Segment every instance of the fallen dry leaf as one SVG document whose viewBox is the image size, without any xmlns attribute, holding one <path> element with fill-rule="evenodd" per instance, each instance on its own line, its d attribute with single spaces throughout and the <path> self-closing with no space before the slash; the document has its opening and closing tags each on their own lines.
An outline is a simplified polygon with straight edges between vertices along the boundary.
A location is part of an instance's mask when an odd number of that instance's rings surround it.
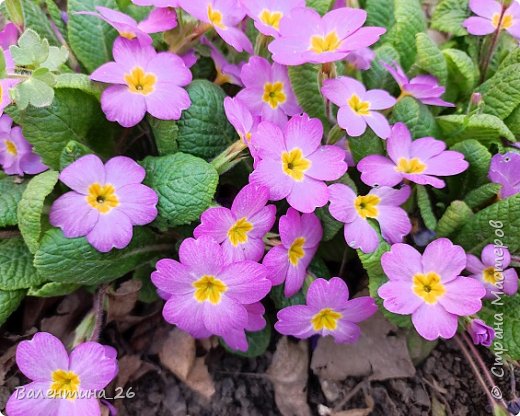
<svg viewBox="0 0 520 416">
<path fill-rule="evenodd" d="M 301 341 L 297 343 L 290 342 L 287 337 L 282 337 L 279 341 L 271 363 L 266 373 L 273 384 L 275 395 L 275 401 L 279 410 L 283 416 L 311 416 L 311 411 L 307 401 L 307 388 L 309 357 L 308 354 L 308 345 L 307 341 Z"/>
<path fill-rule="evenodd" d="M 138 371 L 142 365 L 142 361 L 138 355 L 127 355 L 119 359 L 119 372 L 117 378 L 116 385 L 120 387 L 125 387 L 127 383 L 133 379 L 134 374 L 138 372 Z"/>
<path fill-rule="evenodd" d="M 107 291 L 108 305 L 107 321 L 109 322 L 127 316 L 134 308 L 137 302 L 140 290 L 142 286 L 142 282 L 138 280 L 133 279 L 123 282 L 115 291 L 111 289 Z"/>
</svg>

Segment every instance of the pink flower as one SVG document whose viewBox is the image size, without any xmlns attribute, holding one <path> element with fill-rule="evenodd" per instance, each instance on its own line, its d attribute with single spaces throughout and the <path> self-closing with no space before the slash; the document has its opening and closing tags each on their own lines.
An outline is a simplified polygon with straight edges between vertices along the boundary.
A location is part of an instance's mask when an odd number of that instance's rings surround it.
<svg viewBox="0 0 520 416">
<path fill-rule="evenodd" d="M 60 175 L 60 180 L 72 190 L 59 197 L 51 206 L 50 217 L 50 222 L 53 226 L 61 228 L 66 238 L 73 238 L 86 236 L 88 242 L 100 252 L 107 252 L 114 248 L 122 249 L 130 243 L 133 233 L 133 226 L 147 224 L 153 221 L 157 215 L 156 205 L 159 198 L 153 189 L 141 184 L 145 176 L 145 170 L 132 159 L 122 156 L 112 158 L 104 165 L 96 155 L 87 155 L 74 162 L 63 170 Z"/>
<path fill-rule="evenodd" d="M 387 92 L 383 90 L 373 90 L 367 91 L 362 83 L 352 78 L 346 77 L 340 77 L 335 79 L 329 79 L 325 81 L 321 90 L 324 96 L 339 107 L 337 118 L 339 126 L 347 131 L 348 135 L 356 137 L 362 135 L 365 131 L 368 124 L 375 134 L 384 140 L 390 135 L 391 129 L 386 117 L 376 111 L 391 108 L 397 101 Z"/>
<path fill-rule="evenodd" d="M 197 239 L 189 238 L 184 240 L 179 249 L 179 261 L 168 259 L 161 259 L 156 266 L 157 270 L 151 274 L 152 281 L 157 288 L 170 295 L 163 309 L 163 315 L 166 321 L 177 326 L 197 338 L 206 338 L 213 334 L 224 337 L 231 336 L 252 326 L 249 315 L 251 311 L 245 306 L 257 303 L 267 295 L 271 288 L 271 283 L 267 278 L 265 266 L 249 260 L 230 263 L 225 262 L 223 248 L 210 237 L 203 236 Z M 242 340 L 231 346 L 241 350 L 247 350 L 247 343 L 244 336 Z"/>
<path fill-rule="evenodd" d="M 266 205 L 269 197 L 269 192 L 266 188 L 253 185 L 247 185 L 237 195 L 230 209 L 223 207 L 208 208 L 201 216 L 201 224 L 194 231 L 194 236 L 198 238 L 204 235 L 211 237 L 218 243 L 222 245 L 225 261 L 229 262 L 247 260 L 258 261 L 263 257 L 264 251 L 263 237 L 272 227 L 275 221 L 276 209 L 275 205 Z"/>
<path fill-rule="evenodd" d="M 179 0 L 132 0 L 133 3 L 140 6 L 146 6 L 165 7 L 178 7 L 179 5 Z"/>
<path fill-rule="evenodd" d="M 0 117 L 0 162 L 6 174 L 23 176 L 24 173 L 33 175 L 40 173 L 48 169 L 42 162 L 40 157 L 34 153 L 31 145 L 24 137 L 20 126 L 12 127 L 13 121 L 7 114 Z"/>
<path fill-rule="evenodd" d="M 344 137 L 334 144 L 339 147 L 343 150 L 345 151 L 345 161 L 349 167 L 355 167 L 356 165 L 350 146 L 349 142 L 346 138 L 347 137 Z"/>
<path fill-rule="evenodd" d="M 345 59 L 349 65 L 356 69 L 361 71 L 365 71 L 371 68 L 372 62 L 375 59 L 376 55 L 371 49 L 367 47 L 350 53 L 347 55 Z"/>
<path fill-rule="evenodd" d="M 279 229 L 281 244 L 274 247 L 266 254 L 263 263 L 267 268 L 269 277 L 274 285 L 279 285 L 285 282 L 284 294 L 288 297 L 294 295 L 302 286 L 306 275 L 308 266 L 311 262 L 313 257 L 316 252 L 323 233 L 321 223 L 315 214 L 304 214 L 300 215 L 295 209 L 289 208 L 286 214 L 279 219 Z"/>
<path fill-rule="evenodd" d="M 357 168 L 361 173 L 361 178 L 364 183 L 371 186 L 379 185 L 394 186 L 406 179 L 422 185 L 430 185 L 436 188 L 441 188 L 445 187 L 445 182 L 436 176 L 449 176 L 458 174 L 466 170 L 469 165 L 464 159 L 464 155 L 455 151 L 445 151 L 446 143 L 431 137 L 420 138 L 412 141 L 410 132 L 404 123 L 397 123 L 392 127 L 392 132 L 387 141 L 387 151 L 390 158 L 379 155 L 369 155 L 358 163 Z"/>
<path fill-rule="evenodd" d="M 7 22 L 0 33 L 0 47 L 5 51 L 9 50 L 9 47 L 16 44 L 19 36 L 19 32 L 15 24 L 11 22 Z"/>
<path fill-rule="evenodd" d="M 345 240 L 349 246 L 355 249 L 359 248 L 366 253 L 370 253 L 376 250 L 379 244 L 379 237 L 377 232 L 371 224 L 371 219 L 379 224 L 383 238 L 390 243 L 402 242 L 404 237 L 410 233 L 412 226 L 406 211 L 399 207 L 410 197 L 410 188 L 405 186 L 398 190 L 385 186 L 374 188 L 366 195 L 358 196 L 346 185 L 337 183 L 329 186 L 330 200 L 330 205 L 329 209 L 332 216 L 339 221 L 345 223 L 344 232 Z"/>
<path fill-rule="evenodd" d="M 229 63 L 224 55 L 217 49 L 213 43 L 209 41 L 206 37 L 202 37 L 200 43 L 206 45 L 210 48 L 210 55 L 214 62 L 215 67 L 217 74 L 216 78 L 214 82 L 219 85 L 223 84 L 228 83 L 239 86 L 243 86 L 240 76 L 241 70 L 241 65 L 236 65 Z"/>
<path fill-rule="evenodd" d="M 511 296 L 515 295 L 518 290 L 518 276 L 516 271 L 513 267 L 509 268 L 511 261 L 511 256 L 509 250 L 505 247 L 496 247 L 492 244 L 488 244 L 484 248 L 481 254 L 481 259 L 471 254 L 467 254 L 467 264 L 466 269 L 470 272 L 472 277 L 482 282 L 486 290 L 486 299 L 494 299 L 497 295 L 505 294 Z"/>
<path fill-rule="evenodd" d="M 37 332 L 30 341 L 21 341 L 17 347 L 16 354 L 16 361 L 21 372 L 32 382 L 24 386 L 23 396 L 17 389 L 11 396 L 6 406 L 6 411 L 9 416 L 34 416 L 38 415 L 59 416 L 86 415 L 101 415 L 99 402 L 96 394 L 103 390 L 115 377 L 118 371 L 117 358 L 117 352 L 114 348 L 94 342 L 85 342 L 75 347 L 69 355 L 61 341 L 49 333 Z"/>
<path fill-rule="evenodd" d="M 320 146 L 323 133 L 322 123 L 317 119 L 311 119 L 305 114 L 292 117 L 283 130 L 276 125 L 269 122 L 263 122 L 259 125 L 253 140 L 253 145 L 256 149 L 259 160 L 253 172 L 250 176 L 250 182 L 268 187 L 270 194 L 270 199 L 276 201 L 286 198 L 289 204 L 294 208 L 303 213 L 311 213 L 318 207 L 324 206 L 328 202 L 329 194 L 325 181 L 333 181 L 339 179 L 347 169 L 345 161 L 345 152 L 337 146 Z"/>
<path fill-rule="evenodd" d="M 248 315 L 248 319 L 245 328 L 233 328 L 226 332 L 222 337 L 226 344 L 233 349 L 241 351 L 247 351 L 248 347 L 248 344 L 246 336 L 246 332 L 258 332 L 265 328 L 267 323 L 263 315 L 265 314 L 265 309 L 261 302 L 244 305 Z"/>
<path fill-rule="evenodd" d="M 305 339 L 317 334 L 323 336 L 332 336 L 336 343 L 353 343 L 357 341 L 361 333 L 358 323 L 371 317 L 377 310 L 375 302 L 371 297 L 365 296 L 349 300 L 349 291 L 345 282 L 337 276 L 329 280 L 319 278 L 312 282 L 306 295 L 306 305 L 289 306 L 279 311 L 277 315 L 278 321 L 275 325 L 275 329 L 282 334 L 294 336 L 301 339 Z"/>
<path fill-rule="evenodd" d="M 448 339 L 453 337 L 456 333 L 458 324 L 458 316 L 466 316 L 474 314 L 480 310 L 482 306 L 481 298 L 485 295 L 485 290 L 482 284 L 476 280 L 459 275 L 466 265 L 466 256 L 462 247 L 454 245 L 447 238 L 441 238 L 430 243 L 426 248 L 423 255 L 409 245 L 403 244 L 394 244 L 389 252 L 382 255 L 381 263 L 384 271 L 390 280 L 381 286 L 378 291 L 379 296 L 384 299 L 384 307 L 391 312 L 402 315 L 412 315 L 412 322 L 419 334 L 424 338 L 431 341 L 440 337 Z"/>
<path fill-rule="evenodd" d="M 5 62 L 5 68 L 7 73 L 14 73 L 15 65 L 10 52 L 9 47 L 16 44 L 18 39 L 19 33 L 17 28 L 12 22 L 7 22 L 0 34 L 0 46 L 3 51 Z M 10 94 L 10 89 L 23 80 L 20 79 L 4 78 L 6 79 L 0 79 L 0 115 L 2 115 L 6 107 L 12 103 L 12 100 Z"/>
<path fill-rule="evenodd" d="M 491 0 L 470 0 L 469 4 L 471 11 L 477 15 L 469 18 L 464 21 L 463 26 L 467 29 L 470 34 L 479 36 L 483 35 L 487 35 L 498 30 L 505 30 L 511 34 L 515 38 L 520 39 L 520 4 L 515 0 L 511 4 L 506 10 L 499 1 Z"/>
<path fill-rule="evenodd" d="M 492 182 L 503 185 L 500 192 L 500 198 L 507 198 L 515 195 L 520 192 L 520 155 L 513 152 L 509 152 L 504 154 L 496 154 L 492 158 L 488 175 Z"/>
<path fill-rule="evenodd" d="M 489 348 L 492 344 L 496 334 L 493 328 L 489 326 L 483 321 L 479 319 L 474 319 L 468 324 L 467 330 L 472 339 L 473 343 L 476 345 L 482 345 Z"/>
<path fill-rule="evenodd" d="M 253 47 L 250 41 L 244 33 L 236 27 L 245 18 L 245 11 L 238 0 L 178 0 L 179 5 L 190 14 L 199 20 L 212 26 L 225 42 L 239 52 L 245 51 L 251 54 L 253 53 Z"/>
<path fill-rule="evenodd" d="M 89 77 L 93 80 L 113 84 L 103 92 L 101 102 L 103 110 L 110 121 L 116 121 L 124 127 L 132 127 L 139 123 L 144 117 L 147 112 L 160 120 L 177 120 L 181 117 L 181 113 L 192 104 L 188 94 L 182 87 L 188 85 L 192 79 L 191 73 L 176 54 L 165 52 L 157 53 L 152 46 L 142 46 L 136 41 L 119 38 L 114 42 L 113 53 L 115 61 L 104 64 Z"/>
<path fill-rule="evenodd" d="M 287 122 L 287 117 L 300 113 L 301 109 L 298 104 L 290 83 L 287 71 L 287 68 L 275 63 L 271 65 L 266 59 L 255 56 L 250 58 L 249 62 L 242 67 L 241 74 L 241 79 L 245 86 L 236 96 L 250 109 L 252 115 L 261 116 L 263 121 L 270 121 L 282 126 Z"/>
<path fill-rule="evenodd" d="M 313 63 L 318 64 L 336 61 L 343 59 L 351 52 L 367 47 L 378 41 L 381 35 L 385 33 L 386 29 L 379 27 L 362 27 L 366 20 L 367 15 L 366 11 L 360 9 L 342 8 L 332 10 L 322 17 L 313 8 L 299 8 L 294 10 L 280 22 L 280 37 L 269 44 L 269 49 L 272 53 L 274 61 L 284 65 L 298 65 L 306 63 Z"/>
<path fill-rule="evenodd" d="M 224 100 L 224 107 L 226 116 L 228 120 L 234 127 L 241 140 L 249 146 L 253 135 L 257 128 L 261 118 L 258 116 L 253 117 L 247 106 L 237 98 L 226 97 Z"/>
<path fill-rule="evenodd" d="M 281 20 L 286 16 L 290 15 L 294 9 L 304 7 L 306 6 L 305 0 L 286 0 L 282 1 L 278 0 L 241 0 L 242 5 L 246 9 L 247 15 L 253 19 L 255 26 L 259 32 L 267 36 L 278 37 L 279 33 L 280 25 Z"/>
</svg>

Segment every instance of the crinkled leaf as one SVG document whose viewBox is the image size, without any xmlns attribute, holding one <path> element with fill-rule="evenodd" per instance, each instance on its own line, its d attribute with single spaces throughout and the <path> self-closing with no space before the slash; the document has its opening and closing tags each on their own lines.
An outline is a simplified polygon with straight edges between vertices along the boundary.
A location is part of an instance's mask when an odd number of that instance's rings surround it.
<svg viewBox="0 0 520 416">
<path fill-rule="evenodd" d="M 393 92 L 396 88 L 396 84 L 393 78 L 387 70 L 381 65 L 381 61 L 390 64 L 394 62 L 400 64 L 400 56 L 396 49 L 391 45 L 386 43 L 379 46 L 374 49 L 376 56 L 370 69 L 363 72 L 362 76 L 368 90 L 369 89 L 385 89 Z"/>
<path fill-rule="evenodd" d="M 101 84 L 96 84 L 91 81 L 88 76 L 84 74 L 72 73 L 64 73 L 56 76 L 56 83 L 55 88 L 66 88 L 77 89 L 94 96 L 99 100 L 101 95 L 102 89 Z"/>
<path fill-rule="evenodd" d="M 494 115 L 503 120 L 507 118 L 520 104 L 520 63 L 515 63 L 499 70 L 496 74 L 479 87 L 478 91 L 482 93 L 484 101 L 483 111 L 488 114 Z"/>
<path fill-rule="evenodd" d="M 462 25 L 463 21 L 470 15 L 468 4 L 468 0 L 441 0 L 436 7 L 432 16 L 431 27 L 434 29 L 452 34 L 456 36 L 463 36 L 468 33 Z"/>
<path fill-rule="evenodd" d="M 5 5 L 8 15 L 9 19 L 17 25 L 17 26 L 22 27 L 24 26 L 24 14 L 23 9 L 22 0 L 6 0 Z"/>
<path fill-rule="evenodd" d="M 421 216 L 426 227 L 430 230 L 435 230 L 437 226 L 437 219 L 434 214 L 431 200 L 426 187 L 421 185 L 416 185 L 417 195 L 417 202 Z"/>
<path fill-rule="evenodd" d="M 394 23 L 394 0 L 366 0 L 365 10 L 367 11 L 367 17 L 366 26 L 378 26 L 387 28 L 387 31 Z"/>
<path fill-rule="evenodd" d="M 0 290 L 0 326 L 4 324 L 12 313 L 16 310 L 25 296 L 26 291 L 24 290 L 6 291 Z"/>
<path fill-rule="evenodd" d="M 27 182 L 20 182 L 16 177 L 8 176 L 0 179 L 0 227 L 13 226 L 17 224 L 17 206 L 27 185 Z"/>
<path fill-rule="evenodd" d="M 520 140 L 520 107 L 519 105 L 505 121 L 505 123 L 511 132 L 512 132 L 515 137 L 516 141 Z"/>
<path fill-rule="evenodd" d="M 76 141 L 72 140 L 64 147 L 62 152 L 60 156 L 60 170 L 62 170 L 72 163 L 85 155 L 95 153 L 91 149 L 84 145 Z"/>
<path fill-rule="evenodd" d="M 32 286 L 41 284 L 44 280 L 37 272 L 33 265 L 33 257 L 21 237 L 8 238 L 0 241 L 0 290 L 4 291 L 8 291 L 28 288 Z"/>
<path fill-rule="evenodd" d="M 46 39 L 42 39 L 38 33 L 31 29 L 27 29 L 20 37 L 17 45 L 10 46 L 10 51 L 16 65 L 23 66 L 34 67 L 36 68 L 46 61 L 49 55 L 49 44 Z"/>
<path fill-rule="evenodd" d="M 61 65 L 63 65 L 67 60 L 69 55 L 68 51 L 64 46 L 60 47 L 51 46 L 49 49 L 49 54 L 47 58 L 41 65 L 41 67 L 46 68 L 50 71 L 57 71 Z"/>
<path fill-rule="evenodd" d="M 474 89 L 479 76 L 479 70 L 469 55 L 463 51 L 449 48 L 442 51 L 447 64 L 449 84 L 447 92 L 453 94 L 455 98 L 459 95 L 464 98 L 468 97 Z M 453 93 L 456 88 L 457 96 Z"/>
<path fill-rule="evenodd" d="M 62 11 L 58 6 L 54 0 L 45 0 L 45 3 L 48 13 L 57 29 L 59 30 L 60 34 L 64 39 L 67 43 L 68 40 L 67 25 L 63 19 Z"/>
<path fill-rule="evenodd" d="M 421 103 L 413 97 L 406 97 L 402 99 L 394 106 L 391 119 L 393 123 L 398 122 L 404 122 L 408 127 L 413 137 L 418 138 L 430 136 L 437 137 L 439 136 L 439 130 L 435 119 L 427 106 Z"/>
<path fill-rule="evenodd" d="M 334 0 L 306 0 L 306 5 L 314 9 L 320 13 L 322 15 L 326 13 L 331 9 L 332 5 L 334 2 Z"/>
<path fill-rule="evenodd" d="M 47 282 L 40 286 L 36 287 L 31 287 L 27 294 L 28 296 L 39 297 L 53 297 L 64 296 L 69 294 L 75 291 L 81 287 L 80 285 L 72 283 L 67 283 Z"/>
<path fill-rule="evenodd" d="M 437 227 L 435 230 L 438 237 L 446 237 L 451 235 L 459 229 L 473 216 L 473 212 L 469 206 L 463 201 L 456 200 L 450 204 L 438 222 Z"/>
<path fill-rule="evenodd" d="M 3 79 L 7 77 L 6 65 L 5 56 L 3 49 L 0 48 L 0 79 Z"/>
<path fill-rule="evenodd" d="M 12 95 L 17 107 L 21 110 L 25 110 L 29 104 L 38 108 L 47 107 L 52 104 L 54 97 L 54 89 L 52 88 L 55 83 L 55 76 L 45 68 L 41 68 L 33 73 L 31 77 L 23 82 L 16 85 L 12 90 Z"/>
<path fill-rule="evenodd" d="M 416 65 L 423 71 L 436 77 L 441 85 L 446 85 L 448 71 L 446 61 L 442 53 L 436 43 L 432 40 L 428 34 L 424 33 L 418 33 L 416 36 L 416 44 L 417 52 Z"/>
<path fill-rule="evenodd" d="M 327 205 L 326 207 L 318 208 L 315 213 L 320 220 L 323 228 L 323 236 L 322 241 L 329 241 L 342 229 L 343 225 L 342 223 L 333 218 L 329 211 Z"/>
<path fill-rule="evenodd" d="M 356 163 L 365 157 L 372 154 L 379 154 L 381 155 L 385 153 L 384 148 L 383 141 L 378 137 L 371 131 L 367 130 L 363 135 L 359 137 L 349 138 L 348 141 L 351 152 Z"/>
<path fill-rule="evenodd" d="M 147 119 L 150 125 L 155 141 L 159 155 L 164 155 L 176 153 L 178 150 L 177 138 L 179 133 L 179 127 L 175 121 L 159 120 L 150 116 Z"/>
<path fill-rule="evenodd" d="M 464 201 L 470 208 L 475 209 L 479 207 L 496 199 L 499 192 L 501 188 L 501 184 L 491 183 L 487 183 L 469 192 L 468 193 L 465 198 Z"/>
<path fill-rule="evenodd" d="M 228 346 L 222 338 L 219 338 L 221 344 L 225 349 L 234 354 L 243 357 L 252 358 L 257 357 L 265 353 L 270 343 L 272 330 L 271 329 L 271 324 L 268 322 L 266 326 L 263 330 L 255 332 L 246 332 L 246 336 L 248 343 L 248 349 L 246 352 L 240 351 L 235 350 Z"/>
</svg>

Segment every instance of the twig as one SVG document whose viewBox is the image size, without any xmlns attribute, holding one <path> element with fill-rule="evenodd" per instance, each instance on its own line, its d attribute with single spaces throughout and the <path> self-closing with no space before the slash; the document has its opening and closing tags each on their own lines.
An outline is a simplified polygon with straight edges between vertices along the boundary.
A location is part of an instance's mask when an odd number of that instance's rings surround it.
<svg viewBox="0 0 520 416">
<path fill-rule="evenodd" d="M 360 382 L 333 408 L 334 413 L 342 409 L 360 390 L 364 387 L 367 382 L 366 378 Z"/>
<path fill-rule="evenodd" d="M 8 231 L 0 231 L 0 239 L 7 239 L 17 237 L 21 235 L 20 231 L 16 230 L 10 231 L 6 230 Z"/>
</svg>

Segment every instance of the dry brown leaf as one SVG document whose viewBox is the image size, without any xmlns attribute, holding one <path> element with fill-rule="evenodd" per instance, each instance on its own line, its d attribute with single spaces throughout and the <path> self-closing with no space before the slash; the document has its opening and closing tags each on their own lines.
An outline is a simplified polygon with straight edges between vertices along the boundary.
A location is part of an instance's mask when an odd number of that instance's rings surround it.
<svg viewBox="0 0 520 416">
<path fill-rule="evenodd" d="M 142 361 L 138 355 L 127 355 L 119 359 L 119 372 L 117 378 L 116 385 L 119 387 L 125 387 L 129 381 L 133 381 L 133 377 L 138 371 L 142 365 Z"/>
<path fill-rule="evenodd" d="M 138 299 L 139 291 L 143 285 L 141 281 L 132 279 L 124 282 L 115 291 L 111 289 L 107 291 L 108 305 L 107 321 L 109 322 L 127 316 L 134 308 Z"/>
<path fill-rule="evenodd" d="M 311 411 L 307 401 L 307 388 L 309 357 L 308 354 L 308 344 L 305 340 L 298 343 L 291 343 L 287 337 L 282 337 L 279 341 L 271 363 L 266 373 L 273 384 L 275 393 L 275 401 L 279 410 L 283 416 L 311 416 Z"/>
</svg>

